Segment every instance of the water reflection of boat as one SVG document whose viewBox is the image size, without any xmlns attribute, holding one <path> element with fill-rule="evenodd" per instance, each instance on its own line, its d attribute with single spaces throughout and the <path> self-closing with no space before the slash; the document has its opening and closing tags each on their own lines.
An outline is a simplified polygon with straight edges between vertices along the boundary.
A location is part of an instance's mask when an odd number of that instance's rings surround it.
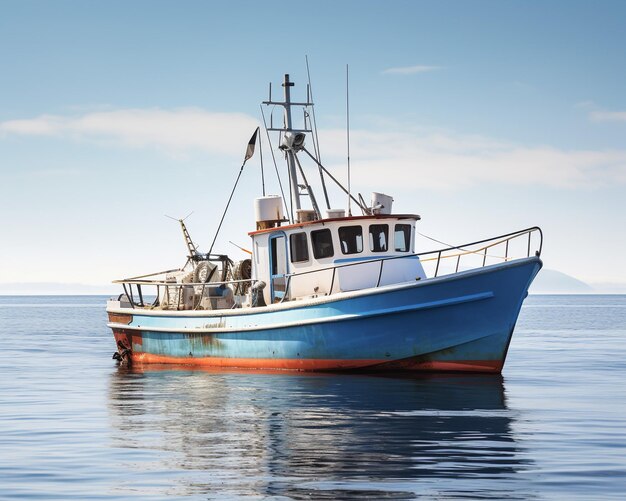
<svg viewBox="0 0 626 501">
<path fill-rule="evenodd" d="M 217 494 L 304 497 L 340 497 L 352 488 L 360 496 L 379 497 L 411 494 L 427 488 L 450 494 L 436 479 L 456 480 L 447 485 L 463 491 L 462 484 L 471 480 L 473 490 L 483 480 L 495 478 L 506 482 L 497 482 L 501 497 L 515 497 L 515 485 L 526 462 L 512 432 L 513 417 L 506 405 L 503 381 L 500 375 L 382 377 L 351 375 L 281 373 L 268 376 L 262 373 L 191 371 L 187 368 L 145 371 L 141 366 L 130 369 L 120 368 L 110 380 L 110 411 L 116 446 L 154 450 L 160 464 L 156 469 L 175 469 L 179 492 L 186 494 Z"/>
</svg>

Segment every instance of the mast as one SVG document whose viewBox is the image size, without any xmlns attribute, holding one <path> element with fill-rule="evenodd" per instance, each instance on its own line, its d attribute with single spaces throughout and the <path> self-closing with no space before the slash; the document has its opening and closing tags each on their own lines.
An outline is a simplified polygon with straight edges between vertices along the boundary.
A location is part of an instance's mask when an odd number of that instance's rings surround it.
<svg viewBox="0 0 626 501">
<path fill-rule="evenodd" d="M 281 128 L 274 128 L 270 119 L 270 127 L 265 130 L 280 132 L 282 137 L 279 148 L 284 151 L 287 163 L 290 181 L 290 188 L 292 200 L 296 210 L 301 209 L 300 190 L 298 172 L 299 172 L 314 209 L 318 218 L 321 218 L 321 214 L 316 202 L 312 189 L 305 177 L 301 167 L 296 157 L 297 153 L 304 149 L 304 141 L 307 133 L 312 133 L 312 130 L 307 126 L 306 119 L 303 128 L 293 128 L 292 107 L 299 107 L 306 108 L 314 106 L 308 94 L 305 102 L 292 102 L 291 97 L 291 88 L 295 84 L 290 81 L 289 74 L 285 74 L 283 83 L 284 93 L 284 101 L 272 101 L 270 84 L 270 95 L 268 101 L 263 101 L 263 104 L 283 107 L 284 113 L 284 126 Z M 293 223 L 295 221 L 295 214 L 292 214 Z"/>
<path fill-rule="evenodd" d="M 288 149 L 286 152 L 288 167 L 290 175 L 292 196 L 293 198 L 296 210 L 301 209 L 300 199 L 300 195 L 297 180 L 296 162 L 295 161 L 293 149 Z M 292 132 L 291 104 L 290 93 L 290 87 L 294 86 L 294 83 L 289 81 L 289 74 L 285 74 L 283 83 L 285 103 L 284 102 L 285 132 Z"/>
</svg>

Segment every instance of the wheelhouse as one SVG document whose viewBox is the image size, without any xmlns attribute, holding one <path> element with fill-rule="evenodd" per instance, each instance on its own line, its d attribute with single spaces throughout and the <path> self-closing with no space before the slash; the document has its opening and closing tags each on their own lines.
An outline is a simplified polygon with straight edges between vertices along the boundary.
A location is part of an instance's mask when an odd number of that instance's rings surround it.
<svg viewBox="0 0 626 501">
<path fill-rule="evenodd" d="M 405 282 L 410 282 L 426 278 L 423 268 L 415 252 L 415 225 L 419 215 L 371 215 L 325 219 L 263 229 L 250 233 L 253 243 L 252 279 L 267 283 L 263 296 L 268 304 L 288 300 L 294 300 Z"/>
</svg>

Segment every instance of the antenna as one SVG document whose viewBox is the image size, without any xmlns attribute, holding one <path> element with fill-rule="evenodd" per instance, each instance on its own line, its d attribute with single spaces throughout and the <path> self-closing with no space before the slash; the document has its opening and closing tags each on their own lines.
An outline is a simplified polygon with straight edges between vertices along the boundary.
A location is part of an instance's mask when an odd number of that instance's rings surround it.
<svg viewBox="0 0 626 501">
<path fill-rule="evenodd" d="M 168 215 L 164 215 L 167 217 L 178 222 L 179 222 L 188 251 L 188 263 L 198 252 L 197 247 L 192 240 L 184 222 L 187 218 L 193 214 L 193 211 L 183 218 L 177 219 Z"/>
<path fill-rule="evenodd" d="M 321 163 L 321 157 L 320 152 L 316 118 L 315 113 L 315 106 L 311 106 L 312 117 L 313 143 L 316 156 L 318 162 Z M 305 56 L 308 80 L 307 91 L 307 103 L 313 103 L 313 97 L 310 73 L 308 58 L 308 56 Z M 327 209 L 331 209 L 328 193 L 322 169 L 319 167 L 319 172 Z"/>
<path fill-rule="evenodd" d="M 349 110 L 349 67 L 346 63 L 346 122 L 347 144 L 347 187 L 349 196 L 348 197 L 348 216 L 352 216 L 351 209 L 351 180 L 350 157 L 350 133 Z"/>
</svg>

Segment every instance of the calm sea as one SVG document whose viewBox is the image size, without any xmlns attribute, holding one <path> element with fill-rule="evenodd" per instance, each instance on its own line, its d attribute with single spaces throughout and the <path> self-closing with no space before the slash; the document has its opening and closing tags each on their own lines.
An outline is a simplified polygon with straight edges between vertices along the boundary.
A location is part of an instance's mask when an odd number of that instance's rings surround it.
<svg viewBox="0 0 626 501">
<path fill-rule="evenodd" d="M 530 296 L 523 308 L 503 376 L 426 375 L 409 377 L 194 371 L 183 369 L 132 371 L 119 368 L 111 358 L 115 345 L 105 324 L 104 297 L 0 297 L 0 499 L 392 499 L 626 499 L 626 296 Z"/>
</svg>

